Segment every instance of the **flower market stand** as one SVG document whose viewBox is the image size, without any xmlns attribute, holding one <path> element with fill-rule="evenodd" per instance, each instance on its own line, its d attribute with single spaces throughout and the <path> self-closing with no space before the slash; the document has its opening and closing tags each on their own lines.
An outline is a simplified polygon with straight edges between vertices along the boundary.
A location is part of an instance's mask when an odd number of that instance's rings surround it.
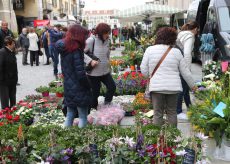
<svg viewBox="0 0 230 164">
<path fill-rule="evenodd" d="M 208 144 L 207 155 L 213 157 L 214 152 L 209 152 L 216 149 L 214 139 L 208 139 L 201 133 L 203 129 L 196 132 L 192 129 L 195 127 L 188 122 L 183 122 L 179 121 L 177 129 L 170 127 L 164 127 L 161 129 L 146 122 L 145 124 L 138 118 L 142 115 L 151 111 L 151 107 L 141 99 L 141 94 L 144 90 L 144 78 L 137 69 L 131 73 L 125 73 L 129 65 L 126 60 L 128 53 L 121 55 L 122 48 L 118 48 L 112 52 L 115 56 L 114 67 L 119 65 L 114 77 L 119 89 L 113 100 L 113 104 L 120 104 L 125 111 L 132 112 L 132 116 L 124 117 L 117 125 L 101 126 L 90 125 L 83 129 L 79 129 L 75 127 L 68 129 L 62 127 L 65 118 L 61 110 L 62 106 L 62 99 L 55 96 L 53 89 L 49 97 L 43 97 L 41 95 L 30 95 L 20 101 L 16 110 L 5 118 L 0 121 L 0 136 L 1 143 L 0 147 L 2 160 L 7 163 L 11 163 L 16 160 L 22 163 L 38 163 L 47 162 L 51 163 L 60 162 L 66 163 L 70 161 L 81 163 L 92 161 L 104 163 L 112 163 L 131 161 L 138 163 L 148 160 L 148 163 L 164 163 L 169 160 L 172 163 L 183 163 L 186 151 L 192 153 L 195 149 L 197 163 L 206 162 L 205 147 L 204 143 Z M 49 83 L 48 87 L 53 88 L 61 86 L 60 80 Z M 29 126 L 25 125 L 24 121 L 30 118 L 33 118 L 33 124 Z M 104 99 L 101 95 L 98 102 L 102 103 Z M 198 120 L 197 122 L 202 125 L 202 120 Z M 220 159 L 218 163 L 222 164 Z M 209 135 L 207 132 L 205 135 Z"/>
</svg>

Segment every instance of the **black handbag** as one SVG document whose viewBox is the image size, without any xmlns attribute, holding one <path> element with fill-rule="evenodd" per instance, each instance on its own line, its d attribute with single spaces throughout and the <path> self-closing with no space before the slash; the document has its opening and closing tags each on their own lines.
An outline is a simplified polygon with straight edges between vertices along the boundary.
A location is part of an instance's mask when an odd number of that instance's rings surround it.
<svg viewBox="0 0 230 164">
<path fill-rule="evenodd" d="M 40 50 L 39 51 L 38 50 L 39 56 L 43 56 L 43 52 Z"/>
<path fill-rule="evenodd" d="M 96 61 L 100 61 L 100 59 L 94 55 L 94 48 L 95 44 L 95 40 L 93 37 L 94 42 L 93 43 L 92 52 L 88 51 L 84 53 L 91 58 L 91 59 Z M 93 67 L 92 67 L 90 63 L 87 65 L 85 65 L 85 69 L 87 73 L 89 73 L 95 68 Z"/>
</svg>

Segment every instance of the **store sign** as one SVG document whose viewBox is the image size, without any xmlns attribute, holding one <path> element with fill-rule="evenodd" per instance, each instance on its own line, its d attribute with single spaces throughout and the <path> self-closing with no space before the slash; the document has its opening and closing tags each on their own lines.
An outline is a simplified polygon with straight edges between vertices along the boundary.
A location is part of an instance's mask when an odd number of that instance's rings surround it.
<svg viewBox="0 0 230 164">
<path fill-rule="evenodd" d="M 46 25 L 50 23 L 50 21 L 48 20 L 34 20 L 34 27 L 46 26 Z"/>
<path fill-rule="evenodd" d="M 16 10 L 23 10 L 24 8 L 24 0 L 13 0 L 13 9 Z"/>
</svg>

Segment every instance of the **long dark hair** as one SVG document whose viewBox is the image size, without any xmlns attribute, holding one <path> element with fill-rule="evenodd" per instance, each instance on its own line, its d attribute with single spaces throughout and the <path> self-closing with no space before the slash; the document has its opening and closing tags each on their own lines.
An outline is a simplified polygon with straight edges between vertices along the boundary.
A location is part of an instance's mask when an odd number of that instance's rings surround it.
<svg viewBox="0 0 230 164">
<path fill-rule="evenodd" d="M 85 46 L 85 43 L 88 35 L 88 31 L 83 27 L 80 25 L 75 24 L 75 25 L 70 26 L 68 30 L 64 39 L 64 42 L 66 47 L 65 47 L 67 52 L 72 52 L 78 49 L 84 50 Z"/>
<path fill-rule="evenodd" d="M 187 23 L 182 26 L 181 30 L 184 31 L 192 30 L 196 28 L 199 28 L 199 24 L 195 21 L 191 21 Z"/>
</svg>

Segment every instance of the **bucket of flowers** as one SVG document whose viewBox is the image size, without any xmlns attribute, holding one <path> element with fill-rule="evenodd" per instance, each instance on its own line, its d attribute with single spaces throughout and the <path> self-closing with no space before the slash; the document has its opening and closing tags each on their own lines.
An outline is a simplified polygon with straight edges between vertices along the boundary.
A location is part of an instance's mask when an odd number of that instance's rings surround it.
<svg viewBox="0 0 230 164">
<path fill-rule="evenodd" d="M 45 97 L 49 97 L 50 88 L 46 86 L 41 86 L 35 89 L 38 93 L 42 93 L 42 96 Z"/>
</svg>

